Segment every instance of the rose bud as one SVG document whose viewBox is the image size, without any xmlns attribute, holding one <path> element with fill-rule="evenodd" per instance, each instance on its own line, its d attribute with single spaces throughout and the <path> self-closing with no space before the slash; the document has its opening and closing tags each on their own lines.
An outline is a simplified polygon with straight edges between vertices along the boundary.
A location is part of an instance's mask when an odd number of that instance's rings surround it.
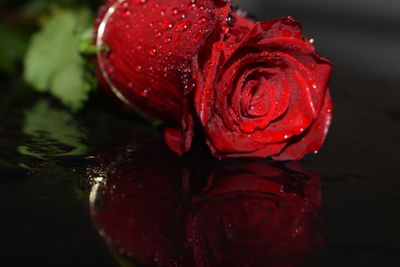
<svg viewBox="0 0 400 267">
<path fill-rule="evenodd" d="M 175 127 L 165 131 L 168 137 L 173 133 L 175 138 L 168 138 L 169 142 L 177 152 L 182 153 L 189 149 L 193 132 L 193 122 L 191 109 L 185 96 L 193 84 L 189 75 L 190 67 L 189 61 L 197 52 L 220 19 L 224 19 L 230 8 L 230 4 L 224 1 L 208 0 L 110 0 L 102 7 L 96 20 L 97 27 L 96 36 L 96 41 L 99 51 L 97 57 L 97 65 L 99 80 L 107 92 L 127 108 L 167 123 Z"/>
<path fill-rule="evenodd" d="M 263 160 L 233 160 L 218 162 L 215 168 L 208 169 L 201 178 L 197 167 L 190 168 L 176 155 L 161 144 L 137 135 L 126 135 L 117 137 L 117 145 L 114 141 L 110 150 L 107 149 L 95 157 L 101 164 L 91 170 L 90 175 L 95 177 L 90 196 L 90 210 L 93 221 L 101 236 L 116 253 L 125 259 L 137 263 L 154 266 L 294 266 L 319 243 L 320 236 L 315 227 L 321 200 L 318 175 L 300 169 L 297 162 L 273 165 Z"/>
<path fill-rule="evenodd" d="M 315 152 L 321 148 L 331 121 L 332 105 L 330 95 L 327 88 L 332 69 L 330 62 L 316 53 L 314 47 L 302 34 L 301 25 L 291 17 L 256 23 L 237 15 L 235 24 L 229 28 L 223 28 L 211 35 L 206 41 L 206 46 L 193 58 L 192 69 L 196 82 L 194 103 L 207 143 L 215 157 L 271 157 L 275 160 L 298 160 L 308 153 Z"/>
</svg>

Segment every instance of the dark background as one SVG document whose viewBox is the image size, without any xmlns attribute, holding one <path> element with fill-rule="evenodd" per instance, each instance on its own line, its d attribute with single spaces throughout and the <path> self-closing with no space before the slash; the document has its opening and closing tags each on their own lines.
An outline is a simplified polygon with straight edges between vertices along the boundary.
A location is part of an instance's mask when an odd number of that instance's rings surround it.
<svg viewBox="0 0 400 267">
<path fill-rule="evenodd" d="M 288 14 L 292 15 L 302 23 L 304 32 L 309 38 L 314 38 L 317 49 L 321 54 L 331 59 L 336 67 L 337 72 L 350 72 L 363 77 L 377 78 L 394 83 L 400 88 L 400 68 L 398 64 L 400 60 L 400 1 L 396 0 L 306 0 L 243 0 L 238 1 L 249 13 L 261 18 L 268 19 L 283 16 Z"/>
</svg>

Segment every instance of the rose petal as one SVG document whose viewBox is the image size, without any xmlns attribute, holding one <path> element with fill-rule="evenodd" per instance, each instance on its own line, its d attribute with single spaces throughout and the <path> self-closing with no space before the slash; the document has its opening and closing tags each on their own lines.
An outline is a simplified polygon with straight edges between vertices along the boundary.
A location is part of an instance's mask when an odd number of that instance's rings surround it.
<svg viewBox="0 0 400 267">
<path fill-rule="evenodd" d="M 239 18 L 241 24 L 219 35 L 213 35 L 206 41 L 215 43 L 207 48 L 211 50 L 208 57 L 201 58 L 195 57 L 191 64 L 196 75 L 195 107 L 203 127 L 208 144 L 214 156 L 219 157 L 267 157 L 282 154 L 289 144 L 300 138 L 307 132 L 319 115 L 331 71 L 330 62 L 315 53 L 314 48 L 301 34 L 300 24 L 290 17 L 255 24 L 252 30 L 246 28 L 243 18 Z M 298 145 L 299 153 L 305 154 L 310 151 L 300 151 L 304 148 Z M 285 157 L 274 157 L 280 160 Z M 246 25 L 253 25 L 251 21 Z M 244 37 L 238 40 L 239 35 Z M 322 134 L 316 131 L 315 135 Z M 247 34 L 243 35 L 247 29 Z"/>
<path fill-rule="evenodd" d="M 321 148 L 324 141 L 326 137 L 332 118 L 332 103 L 331 98 L 328 92 L 325 97 L 325 101 L 319 114 L 320 114 L 317 120 L 313 124 L 308 131 L 288 144 L 286 148 L 278 155 L 273 157 L 274 160 L 297 160 L 303 158 L 305 154 L 316 152 Z"/>
</svg>

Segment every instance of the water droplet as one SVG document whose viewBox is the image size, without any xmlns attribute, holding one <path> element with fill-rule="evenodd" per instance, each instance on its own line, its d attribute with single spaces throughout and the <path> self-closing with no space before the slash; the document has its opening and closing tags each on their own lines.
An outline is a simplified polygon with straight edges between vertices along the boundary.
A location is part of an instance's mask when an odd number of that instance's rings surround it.
<svg viewBox="0 0 400 267">
<path fill-rule="evenodd" d="M 124 13 L 123 11 L 123 17 L 129 17 L 131 14 L 132 13 L 128 10 L 127 9 Z"/>
<path fill-rule="evenodd" d="M 215 43 L 215 48 L 218 50 L 223 50 L 224 46 L 222 42 L 219 41 Z"/>
<path fill-rule="evenodd" d="M 150 89 L 145 89 L 141 91 L 140 94 L 141 96 L 146 97 L 147 97 L 150 91 Z M 138 186 L 141 188 L 143 188 L 143 185 L 142 187 Z"/>
<path fill-rule="evenodd" d="M 165 9 L 161 9 L 160 11 L 160 15 L 163 16 L 166 14 L 166 10 Z"/>
<path fill-rule="evenodd" d="M 135 69 L 137 72 L 141 72 L 142 71 L 142 67 L 143 66 L 139 65 L 135 67 Z"/>
<path fill-rule="evenodd" d="M 227 25 L 222 25 L 221 28 L 222 32 L 225 34 L 229 33 L 230 29 Z"/>
<path fill-rule="evenodd" d="M 235 20 L 235 19 L 231 14 L 229 15 L 228 15 L 226 19 L 226 23 L 231 26 L 234 24 Z"/>
<path fill-rule="evenodd" d="M 157 32 L 156 35 L 156 37 L 157 39 L 161 37 L 162 35 L 162 33 L 161 32 Z"/>
<path fill-rule="evenodd" d="M 198 20 L 198 24 L 202 25 L 203 24 L 207 21 L 207 18 L 206 17 L 202 17 Z"/>
<path fill-rule="evenodd" d="M 189 11 L 191 9 L 196 9 L 197 7 L 196 3 L 190 3 L 188 7 Z"/>
<path fill-rule="evenodd" d="M 154 48 L 149 51 L 149 55 L 154 56 L 158 53 L 158 52 L 156 48 Z"/>
<path fill-rule="evenodd" d="M 186 20 L 184 21 L 183 21 L 179 24 L 178 29 L 179 30 L 183 32 L 188 31 L 192 25 L 192 23 L 190 21 Z"/>
<path fill-rule="evenodd" d="M 166 38 L 165 40 L 164 38 L 164 43 L 166 43 L 167 44 L 172 42 L 172 39 L 170 38 Z"/>
<path fill-rule="evenodd" d="M 314 83 L 312 86 L 313 89 L 316 89 L 317 87 L 316 83 L 315 85 Z"/>
<path fill-rule="evenodd" d="M 284 139 L 288 139 L 289 137 L 290 136 L 286 135 L 285 134 Z"/>
<path fill-rule="evenodd" d="M 143 4 L 147 2 L 147 0 L 134 0 L 134 3 L 137 4 Z"/>
<path fill-rule="evenodd" d="M 171 14 L 173 15 L 177 15 L 179 12 L 178 8 L 174 8 L 171 10 Z"/>
<path fill-rule="evenodd" d="M 164 23 L 161 24 L 161 28 L 164 30 L 172 29 L 174 25 L 174 21 L 173 21 L 169 19 L 166 20 L 162 22 Z"/>
</svg>

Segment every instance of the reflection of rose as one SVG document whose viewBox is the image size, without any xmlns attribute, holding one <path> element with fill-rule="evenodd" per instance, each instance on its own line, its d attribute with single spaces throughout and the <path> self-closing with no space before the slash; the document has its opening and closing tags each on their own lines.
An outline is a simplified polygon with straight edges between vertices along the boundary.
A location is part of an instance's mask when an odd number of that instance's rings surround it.
<svg viewBox="0 0 400 267">
<path fill-rule="evenodd" d="M 290 173 L 284 170 L 268 164 L 263 161 L 252 161 L 248 162 L 230 162 L 215 169 L 209 179 L 208 186 L 201 195 L 195 198 L 187 226 L 190 230 L 186 238 L 192 241 L 190 245 L 197 264 L 203 263 L 207 266 L 290 266 L 297 262 L 299 257 L 307 251 L 311 251 L 315 241 L 315 236 L 312 232 L 312 227 L 317 210 L 320 205 L 319 190 L 317 186 L 318 179 L 315 175 L 307 176 L 299 172 Z"/>
<path fill-rule="evenodd" d="M 102 236 L 115 251 L 145 264 L 165 266 L 291 266 L 298 262 L 303 254 L 310 251 L 315 246 L 316 236 L 313 232 L 313 225 L 320 203 L 319 179 L 316 175 L 302 171 L 293 163 L 275 166 L 263 160 L 235 161 L 228 161 L 218 164 L 203 181 L 189 180 L 192 170 L 184 169 L 175 156 L 164 150 L 156 152 L 148 144 L 144 144 L 142 150 L 139 146 L 133 155 L 121 155 L 116 150 L 111 155 L 103 154 L 103 166 L 109 166 L 96 171 L 106 178 L 93 186 L 91 197 L 91 210 L 93 219 Z M 127 160 L 133 156 L 132 162 Z"/>
<path fill-rule="evenodd" d="M 163 147 L 162 143 L 146 142 L 143 137 L 139 136 L 141 145 L 139 148 L 135 142 L 138 136 L 127 136 L 117 137 L 117 144 L 113 143 L 113 149 L 98 156 L 102 167 L 93 169 L 94 184 L 91 191 L 90 203 L 91 215 L 99 230 L 99 233 L 112 248 L 118 253 L 132 258 L 143 263 L 152 263 L 163 262 L 167 266 L 173 266 L 177 259 L 177 251 L 174 238 L 175 234 L 174 230 L 176 219 L 179 215 L 179 210 L 181 190 L 180 183 L 181 168 L 178 156 Z M 133 140 L 131 144 L 120 149 L 116 148 L 120 143 L 129 142 Z"/>
</svg>

